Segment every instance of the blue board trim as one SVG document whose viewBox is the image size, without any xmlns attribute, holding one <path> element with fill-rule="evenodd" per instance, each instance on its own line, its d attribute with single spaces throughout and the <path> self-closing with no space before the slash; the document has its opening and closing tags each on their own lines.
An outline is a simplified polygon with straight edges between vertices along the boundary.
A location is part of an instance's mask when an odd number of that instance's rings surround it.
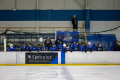
<svg viewBox="0 0 120 80">
<path fill-rule="evenodd" d="M 65 64 L 65 52 L 62 51 L 61 54 L 61 64 Z"/>
<path fill-rule="evenodd" d="M 120 10 L 90 10 L 90 20 L 93 21 L 120 21 Z"/>
<path fill-rule="evenodd" d="M 86 18 L 85 27 L 87 30 L 87 32 L 90 32 L 90 9 L 86 9 Z"/>
<path fill-rule="evenodd" d="M 58 64 L 58 55 L 49 63 L 52 64 Z"/>
</svg>

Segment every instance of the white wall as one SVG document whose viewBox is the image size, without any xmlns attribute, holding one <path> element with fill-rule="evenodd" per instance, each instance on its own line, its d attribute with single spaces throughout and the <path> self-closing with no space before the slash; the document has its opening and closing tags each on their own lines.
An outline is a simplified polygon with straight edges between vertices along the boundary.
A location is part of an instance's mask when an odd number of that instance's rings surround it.
<svg viewBox="0 0 120 80">
<path fill-rule="evenodd" d="M 91 0 L 91 9 L 94 10 L 120 10 L 120 6 L 119 3 L 120 5 L 120 0 Z"/>
<path fill-rule="evenodd" d="M 59 10 L 77 10 L 75 9 L 80 10 L 81 10 L 83 9 L 79 6 L 78 5 L 74 0 L 41 0 L 37 1 L 39 2 L 39 9 L 44 10 L 50 9 Z M 120 10 L 120 6 L 119 3 L 120 5 L 120 0 L 91 0 L 90 5 L 91 3 L 91 9 L 94 10 Z M 16 9 L 21 9 L 19 10 L 23 9 L 27 10 L 26 9 L 30 10 L 29 9 L 31 10 L 36 9 L 36 4 L 37 0 L 16 0 Z M 0 0 L 0 10 L 9 9 L 14 9 L 15 7 L 15 0 Z M 85 9 L 85 0 L 78 0 L 78 1 Z"/>
<path fill-rule="evenodd" d="M 14 9 L 15 7 L 15 0 L 0 0 L 0 10 L 9 9 Z"/>
</svg>

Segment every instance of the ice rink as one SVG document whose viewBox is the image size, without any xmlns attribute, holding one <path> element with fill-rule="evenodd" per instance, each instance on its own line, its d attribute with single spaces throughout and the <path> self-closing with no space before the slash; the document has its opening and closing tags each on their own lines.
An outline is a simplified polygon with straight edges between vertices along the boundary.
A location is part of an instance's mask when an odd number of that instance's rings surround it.
<svg viewBox="0 0 120 80">
<path fill-rule="evenodd" d="M 0 66 L 0 80 L 120 80 L 120 66 Z"/>
</svg>

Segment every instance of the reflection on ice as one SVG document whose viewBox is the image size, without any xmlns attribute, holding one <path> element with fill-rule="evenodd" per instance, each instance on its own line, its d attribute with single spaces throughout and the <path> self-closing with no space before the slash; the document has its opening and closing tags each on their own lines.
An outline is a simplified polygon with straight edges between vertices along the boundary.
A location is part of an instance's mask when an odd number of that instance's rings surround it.
<svg viewBox="0 0 120 80">
<path fill-rule="evenodd" d="M 120 78 L 120 66 L 1 66 L 0 69 L 0 80 L 119 80 Z"/>
</svg>

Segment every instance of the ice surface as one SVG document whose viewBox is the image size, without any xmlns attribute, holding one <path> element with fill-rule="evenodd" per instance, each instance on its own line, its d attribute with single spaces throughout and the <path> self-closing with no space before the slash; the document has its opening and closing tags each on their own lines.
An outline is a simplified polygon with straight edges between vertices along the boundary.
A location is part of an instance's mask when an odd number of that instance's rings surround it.
<svg viewBox="0 0 120 80">
<path fill-rule="evenodd" d="M 120 80 L 120 66 L 0 66 L 0 80 Z"/>
</svg>

